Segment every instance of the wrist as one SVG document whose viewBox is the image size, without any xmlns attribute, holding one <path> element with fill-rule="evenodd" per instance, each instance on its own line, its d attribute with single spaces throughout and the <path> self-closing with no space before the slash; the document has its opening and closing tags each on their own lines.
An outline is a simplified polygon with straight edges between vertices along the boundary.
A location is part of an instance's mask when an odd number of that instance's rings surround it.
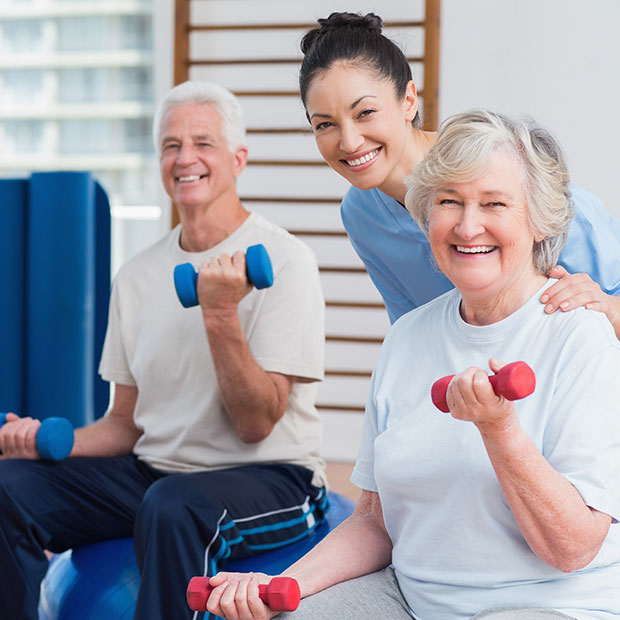
<svg viewBox="0 0 620 620">
<path fill-rule="evenodd" d="M 474 422 L 484 440 L 492 442 L 496 444 L 504 444 L 512 441 L 522 430 L 519 420 L 514 411 L 514 405 L 506 415 L 487 421 Z"/>
</svg>

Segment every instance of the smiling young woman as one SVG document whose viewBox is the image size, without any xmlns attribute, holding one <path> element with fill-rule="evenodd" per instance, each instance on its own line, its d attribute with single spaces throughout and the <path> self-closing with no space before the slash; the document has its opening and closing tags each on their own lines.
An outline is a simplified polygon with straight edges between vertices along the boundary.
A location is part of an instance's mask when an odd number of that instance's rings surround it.
<svg viewBox="0 0 620 620">
<path fill-rule="evenodd" d="M 436 133 L 420 130 L 419 100 L 408 61 L 397 45 L 382 34 L 382 19 L 375 14 L 333 13 L 303 36 L 301 47 L 304 56 L 299 74 L 300 93 L 319 149 L 325 161 L 351 184 L 341 206 L 342 219 L 350 240 L 383 298 L 391 321 L 451 289 L 453 284 L 432 264 L 428 240 L 403 207 L 405 192 L 404 180 L 436 140 Z M 547 312 L 584 306 L 605 312 L 620 336 L 620 221 L 612 217 L 593 194 L 571 184 L 570 191 L 576 214 L 565 248 L 552 275 L 560 280 L 549 289 L 541 300 Z"/>
</svg>

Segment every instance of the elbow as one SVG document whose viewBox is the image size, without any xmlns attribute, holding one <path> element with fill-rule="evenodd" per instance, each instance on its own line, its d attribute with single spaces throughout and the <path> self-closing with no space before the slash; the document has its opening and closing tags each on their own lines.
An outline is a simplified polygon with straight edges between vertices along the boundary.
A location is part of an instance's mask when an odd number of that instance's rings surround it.
<svg viewBox="0 0 620 620">
<path fill-rule="evenodd" d="M 553 557 L 547 560 L 550 565 L 565 573 L 571 573 L 584 568 L 593 561 L 598 552 L 599 548 L 594 549 L 575 550 L 571 553 L 557 554 Z"/>
<path fill-rule="evenodd" d="M 243 442 L 247 444 L 254 444 L 259 443 L 268 437 L 272 431 L 273 427 L 269 428 L 270 429 L 264 428 L 255 427 L 246 429 L 238 430 L 238 435 Z"/>
<path fill-rule="evenodd" d="M 256 444 L 266 439 L 271 433 L 275 427 L 276 421 L 267 419 L 259 421 L 254 421 L 248 424 L 238 426 L 236 430 L 241 441 L 247 444 Z"/>
</svg>

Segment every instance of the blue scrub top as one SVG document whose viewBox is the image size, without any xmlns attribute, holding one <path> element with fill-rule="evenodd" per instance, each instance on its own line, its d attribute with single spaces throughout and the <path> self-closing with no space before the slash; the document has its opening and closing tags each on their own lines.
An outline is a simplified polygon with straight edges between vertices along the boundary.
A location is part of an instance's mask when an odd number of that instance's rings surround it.
<svg viewBox="0 0 620 620">
<path fill-rule="evenodd" d="M 453 287 L 452 283 L 440 272 L 433 259 L 428 239 L 404 207 L 397 201 L 377 189 L 362 190 L 351 186 L 341 204 L 342 220 L 351 242 L 383 299 L 391 322 L 410 310 L 435 298 Z M 598 198 L 588 191 L 571 184 L 570 188 L 575 210 L 575 216 L 558 263 L 572 273 L 587 273 L 607 294 L 620 295 L 620 221 L 607 212 Z"/>
</svg>

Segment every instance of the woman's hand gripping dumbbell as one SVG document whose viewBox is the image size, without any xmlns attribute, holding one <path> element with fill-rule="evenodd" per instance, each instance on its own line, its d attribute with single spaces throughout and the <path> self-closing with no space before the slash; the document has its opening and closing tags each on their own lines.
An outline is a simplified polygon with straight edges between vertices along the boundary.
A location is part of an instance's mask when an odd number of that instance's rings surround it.
<svg viewBox="0 0 620 620">
<path fill-rule="evenodd" d="M 249 283 L 259 289 L 270 287 L 273 283 L 273 270 L 270 258 L 263 244 L 248 246 L 246 253 L 246 275 Z M 198 274 L 191 263 L 185 263 L 176 266 L 174 270 L 174 282 L 177 295 L 182 305 L 187 308 L 198 305 L 197 284 Z"/>
<path fill-rule="evenodd" d="M 507 364 L 500 369 L 496 374 L 489 376 L 489 380 L 496 395 L 502 396 L 508 400 L 514 401 L 525 397 L 534 392 L 536 383 L 535 376 L 533 371 L 524 361 L 518 361 Z M 446 397 L 448 385 L 455 375 L 450 375 L 437 380 L 433 385 L 431 389 L 431 397 L 435 406 L 443 412 L 449 412 L 449 408 L 446 401 Z"/>
<path fill-rule="evenodd" d="M 295 611 L 300 603 L 300 589 L 297 581 L 290 577 L 274 577 L 269 584 L 262 584 L 258 586 L 260 599 L 274 611 Z M 207 611 L 207 601 L 213 588 L 208 577 L 195 576 L 191 579 L 188 585 L 186 595 L 187 602 L 190 608 L 195 611 Z"/>
<path fill-rule="evenodd" d="M 43 460 L 58 461 L 67 457 L 70 453 L 73 447 L 74 441 L 74 433 L 72 425 L 67 419 L 59 417 L 51 417 L 42 421 L 36 435 L 36 448 Z M 7 413 L 0 413 L 0 427 L 4 425 L 7 420 Z"/>
</svg>

